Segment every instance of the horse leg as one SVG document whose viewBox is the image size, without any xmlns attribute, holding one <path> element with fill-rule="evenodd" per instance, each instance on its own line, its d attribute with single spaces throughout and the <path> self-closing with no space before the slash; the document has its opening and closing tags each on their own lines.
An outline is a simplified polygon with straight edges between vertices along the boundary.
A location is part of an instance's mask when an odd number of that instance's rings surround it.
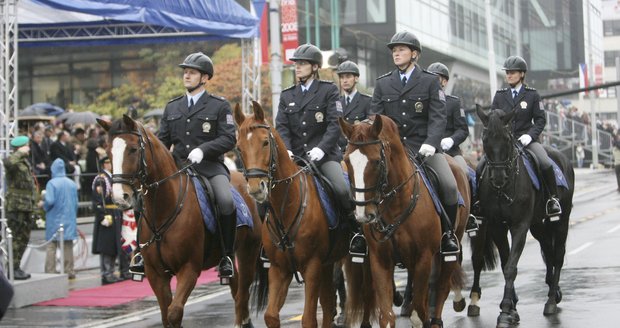
<svg viewBox="0 0 620 328">
<path fill-rule="evenodd" d="M 304 303 L 304 309 L 302 317 L 302 327 L 307 328 L 314 328 L 318 327 L 317 314 L 318 302 L 322 281 L 321 282 L 323 268 L 320 259 L 315 257 L 308 261 L 303 273 L 303 277 L 305 282 L 304 289 L 305 294 Z M 330 312 L 326 315 L 330 318 L 333 313 L 333 308 L 323 309 L 323 312 Z M 328 327 L 332 326 L 330 320 L 330 324 Z"/>
<path fill-rule="evenodd" d="M 401 311 L 400 316 L 406 317 L 410 317 L 413 310 L 412 301 L 412 293 L 413 277 L 410 271 L 408 271 L 407 278 L 407 283 L 405 289 L 403 298 L 404 298 L 403 304 L 401 308 Z"/>
<path fill-rule="evenodd" d="M 413 328 L 422 328 L 429 318 L 429 312 L 428 308 L 429 300 L 429 283 L 432 267 L 433 255 L 430 250 L 422 250 L 422 251 L 418 259 L 414 259 L 415 265 L 413 276 L 413 310 L 410 320 Z"/>
<path fill-rule="evenodd" d="M 336 304 L 336 292 L 333 281 L 334 264 L 324 264 L 321 270 L 320 291 L 320 295 L 319 299 L 321 306 L 323 314 L 322 327 L 327 328 L 332 327 L 332 323 L 334 322 L 334 318 L 337 311 Z"/>
<path fill-rule="evenodd" d="M 177 274 L 177 287 L 172 302 L 168 308 L 168 318 L 171 327 L 181 327 L 185 304 L 196 284 L 197 279 L 200 274 L 200 270 L 192 267 L 192 262 L 184 266 Z"/>
<path fill-rule="evenodd" d="M 272 263 L 268 273 L 269 281 L 268 304 L 264 316 L 265 323 L 267 327 L 278 328 L 280 327 L 280 322 L 279 313 L 284 304 L 290 283 L 292 279 L 292 274 L 283 270 L 279 267 Z"/>
<path fill-rule="evenodd" d="M 168 307 L 172 301 L 172 292 L 170 286 L 170 281 L 171 277 L 165 273 L 159 274 L 159 272 L 149 269 L 148 264 L 146 268 L 147 274 L 148 282 L 155 294 L 160 308 L 161 317 L 162 323 L 164 327 L 169 327 L 170 324 L 168 318 Z"/>
<path fill-rule="evenodd" d="M 480 315 L 480 308 L 478 304 L 481 297 L 480 276 L 484 266 L 484 246 L 487 241 L 487 223 L 482 223 L 479 228 L 478 234 L 469 241 L 471 241 L 472 253 L 471 258 L 474 275 L 473 282 L 469 297 L 470 297 L 470 304 L 468 307 L 467 315 L 471 317 L 476 317 Z"/>
<path fill-rule="evenodd" d="M 244 230 L 238 229 L 237 235 L 237 239 L 244 242 L 237 242 L 238 248 L 236 254 L 238 267 L 237 274 L 231 282 L 231 290 L 235 303 L 235 327 L 243 327 L 247 328 L 252 327 L 249 310 L 250 287 L 254 279 L 257 258 L 260 247 L 258 247 L 258 242 L 252 243 L 250 240 L 250 233 L 245 227 Z"/>
<path fill-rule="evenodd" d="M 371 273 L 374 289 L 376 292 L 376 305 L 379 310 L 379 327 L 395 327 L 395 316 L 392 309 L 393 293 L 392 283 L 394 271 L 394 266 L 389 259 L 383 258 L 379 258 L 375 250 L 375 252 L 370 253 L 369 261 L 370 259 Z"/>
<path fill-rule="evenodd" d="M 560 222 L 556 225 L 549 228 L 554 230 L 549 234 L 553 237 L 553 275 L 548 284 L 549 286 L 548 299 L 545 305 L 543 314 L 548 315 L 557 314 L 557 304 L 561 302 L 562 298 L 562 293 L 559 284 L 560 276 L 563 265 L 566 247 L 567 232 L 568 234 L 569 213 L 563 213 Z"/>
<path fill-rule="evenodd" d="M 517 274 L 517 266 L 524 247 L 529 226 L 527 222 L 511 227 L 512 245 L 508 259 L 503 269 L 505 281 L 504 294 L 500 306 L 501 312 L 497 320 L 497 328 L 507 328 L 514 324 L 518 323 L 520 319 L 516 307 L 516 294 L 514 284 Z"/>
</svg>

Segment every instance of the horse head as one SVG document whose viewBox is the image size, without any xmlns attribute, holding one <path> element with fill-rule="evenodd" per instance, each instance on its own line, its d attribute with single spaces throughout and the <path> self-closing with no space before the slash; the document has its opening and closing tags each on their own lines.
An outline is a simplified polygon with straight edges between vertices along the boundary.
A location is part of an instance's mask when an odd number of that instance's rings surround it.
<svg viewBox="0 0 620 328">
<path fill-rule="evenodd" d="M 356 205 L 356 220 L 361 223 L 369 223 L 377 220 L 379 213 L 379 205 L 382 201 L 389 183 L 388 178 L 388 168 L 392 159 L 392 146 L 401 144 L 398 138 L 398 131 L 394 122 L 386 116 L 376 115 L 374 121 L 367 120 L 357 124 L 350 124 L 340 117 L 339 124 L 348 141 L 348 146 L 344 158 L 353 191 L 353 198 Z"/>
<path fill-rule="evenodd" d="M 254 116 L 245 116 L 238 103 L 235 107 L 234 112 L 234 118 L 237 124 L 239 133 L 237 140 L 237 148 L 243 168 L 244 174 L 248 182 L 248 191 L 251 196 L 261 203 L 267 200 L 272 182 L 276 173 L 276 166 L 278 158 L 278 146 L 271 127 L 265 119 L 265 115 L 261 105 L 257 102 L 253 100 L 252 105 Z M 287 151 L 283 151 L 284 155 L 288 159 Z"/>
<path fill-rule="evenodd" d="M 484 126 L 482 137 L 484 151 L 486 155 L 490 175 L 490 179 L 494 187 L 500 189 L 508 183 L 513 164 L 516 158 L 515 140 L 511 130 L 510 124 L 516 113 L 514 110 L 507 113 L 499 109 L 491 110 L 488 114 L 477 104 L 476 111 Z"/>
</svg>

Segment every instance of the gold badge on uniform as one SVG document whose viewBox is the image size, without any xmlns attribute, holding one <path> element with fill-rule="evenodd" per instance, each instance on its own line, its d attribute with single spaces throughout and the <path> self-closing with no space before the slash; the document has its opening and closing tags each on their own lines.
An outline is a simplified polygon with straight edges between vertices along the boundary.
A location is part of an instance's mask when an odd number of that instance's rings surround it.
<svg viewBox="0 0 620 328">
<path fill-rule="evenodd" d="M 521 103 L 520 101 L 520 106 L 522 109 L 526 109 L 527 107 L 527 103 L 526 101 L 522 101 Z"/>
<path fill-rule="evenodd" d="M 202 128 L 204 133 L 209 133 L 211 128 L 211 124 L 209 122 L 205 122 L 204 124 L 203 122 Z"/>
<path fill-rule="evenodd" d="M 423 105 L 422 102 L 416 102 L 415 105 L 415 112 L 417 113 L 421 113 L 423 109 Z"/>
<path fill-rule="evenodd" d="M 318 112 L 315 114 L 316 122 L 318 123 L 322 123 L 324 119 L 324 116 L 322 112 Z"/>
</svg>

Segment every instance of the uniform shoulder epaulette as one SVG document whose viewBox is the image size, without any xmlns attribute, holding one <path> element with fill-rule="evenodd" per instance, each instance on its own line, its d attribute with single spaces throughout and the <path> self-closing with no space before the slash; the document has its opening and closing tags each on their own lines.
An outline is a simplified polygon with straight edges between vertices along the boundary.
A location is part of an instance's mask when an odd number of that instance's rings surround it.
<svg viewBox="0 0 620 328">
<path fill-rule="evenodd" d="M 495 92 L 505 92 L 509 90 L 508 88 L 502 88 L 500 89 L 499 89 Z"/>
<path fill-rule="evenodd" d="M 218 95 L 210 94 L 209 95 L 209 96 L 218 100 L 222 101 L 226 101 L 227 100 L 223 97 Z"/>
<path fill-rule="evenodd" d="M 393 72 L 389 72 L 385 74 L 378 77 L 377 76 L 377 80 L 384 78 L 391 75 L 392 73 Z"/>
<path fill-rule="evenodd" d="M 459 97 L 458 96 L 450 95 L 446 95 L 446 97 L 451 98 L 458 100 L 459 100 Z"/>
<path fill-rule="evenodd" d="M 170 102 L 167 103 L 170 103 L 174 101 L 178 100 L 184 97 L 184 95 L 183 95 L 176 97 L 168 101 Z"/>
<path fill-rule="evenodd" d="M 360 96 L 365 97 L 372 98 L 372 96 L 368 94 L 359 92 Z"/>
<path fill-rule="evenodd" d="M 536 91 L 536 89 L 532 87 L 526 86 L 525 87 L 526 90 Z"/>
<path fill-rule="evenodd" d="M 294 84 L 282 90 L 283 91 L 285 91 L 295 88 L 296 84 Z"/>
</svg>

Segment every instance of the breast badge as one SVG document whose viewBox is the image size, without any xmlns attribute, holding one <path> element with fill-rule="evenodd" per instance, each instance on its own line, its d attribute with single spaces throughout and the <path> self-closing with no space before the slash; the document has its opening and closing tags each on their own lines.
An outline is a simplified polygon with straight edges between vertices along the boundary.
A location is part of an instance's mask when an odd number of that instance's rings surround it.
<svg viewBox="0 0 620 328">
<path fill-rule="evenodd" d="M 211 129 L 211 124 L 208 122 L 206 122 L 202 124 L 202 129 L 204 133 L 209 133 Z"/>
<path fill-rule="evenodd" d="M 322 112 L 317 112 L 315 115 L 316 122 L 318 123 L 322 123 L 324 120 L 324 116 Z"/>
<path fill-rule="evenodd" d="M 415 112 L 417 113 L 421 113 L 423 109 L 423 106 L 422 102 L 416 102 L 414 106 L 415 106 Z"/>
<path fill-rule="evenodd" d="M 527 103 L 526 101 L 522 101 L 521 103 L 520 101 L 520 106 L 522 109 L 526 109 L 527 107 Z"/>
</svg>

